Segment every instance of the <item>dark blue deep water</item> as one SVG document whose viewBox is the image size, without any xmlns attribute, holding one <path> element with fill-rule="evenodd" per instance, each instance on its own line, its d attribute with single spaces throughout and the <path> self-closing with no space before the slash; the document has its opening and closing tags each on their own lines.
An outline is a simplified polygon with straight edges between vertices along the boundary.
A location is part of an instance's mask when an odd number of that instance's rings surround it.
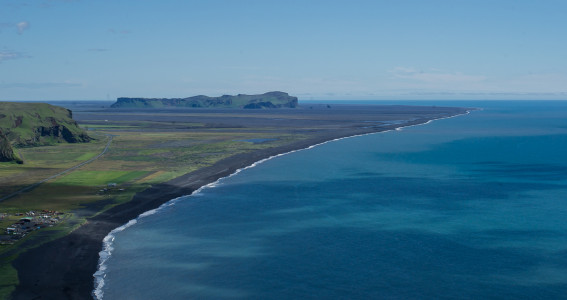
<svg viewBox="0 0 567 300">
<path fill-rule="evenodd" d="M 114 234 L 113 250 L 104 265 L 104 286 L 97 292 L 104 293 L 104 299 L 558 299 L 567 297 L 567 102 L 532 101 L 488 102 L 445 102 L 438 105 L 483 107 L 482 111 L 395 131 L 340 140 L 272 159 L 227 178 L 195 195 L 182 198 L 150 215 L 138 219 L 136 224 Z"/>
</svg>

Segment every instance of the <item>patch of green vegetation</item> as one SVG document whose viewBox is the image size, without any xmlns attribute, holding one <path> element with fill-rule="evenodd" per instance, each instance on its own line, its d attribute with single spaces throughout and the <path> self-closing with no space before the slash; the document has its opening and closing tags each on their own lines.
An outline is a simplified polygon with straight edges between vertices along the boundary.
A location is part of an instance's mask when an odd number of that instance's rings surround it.
<svg viewBox="0 0 567 300">
<path fill-rule="evenodd" d="M 20 254 L 28 250 L 39 246 L 50 241 L 60 238 L 68 234 L 85 221 L 83 220 L 77 218 L 72 222 L 60 222 L 58 225 L 29 233 L 25 239 L 21 239 L 12 245 L 0 245 L 0 299 L 9 299 L 10 295 L 14 290 L 16 285 L 19 283 L 17 271 L 12 265 L 12 261 L 16 259 Z M 74 218 L 70 215 L 66 215 L 62 217 L 67 220 Z"/>
<path fill-rule="evenodd" d="M 148 156 L 151 155 L 157 155 L 161 154 L 168 153 L 171 151 L 167 149 L 145 149 L 147 150 L 142 150 L 137 153 L 140 155 Z"/>
<path fill-rule="evenodd" d="M 90 159 L 94 157 L 100 153 L 89 152 L 91 153 L 85 153 L 78 157 L 74 159 L 77 161 L 85 161 Z"/>
<path fill-rule="evenodd" d="M 15 289 L 15 287 L 19 282 L 17 274 L 17 270 L 12 267 L 11 263 L 11 259 L 7 259 L 5 260 L 0 260 L 0 299 L 8 299 L 10 295 Z"/>
<path fill-rule="evenodd" d="M 122 184 L 123 183 L 138 178 L 142 177 L 149 172 L 143 171 L 88 171 L 80 170 L 72 173 L 57 180 L 53 184 L 57 185 L 74 186 L 95 186 L 104 185 L 110 183 Z"/>
<path fill-rule="evenodd" d="M 82 128 L 101 129 L 113 129 L 132 128 L 136 128 L 139 126 L 129 125 L 111 125 L 97 124 L 93 124 L 91 125 L 81 125 Z"/>
<path fill-rule="evenodd" d="M 119 205 L 129 201 L 133 198 L 135 194 L 144 190 L 151 186 L 149 183 L 144 183 L 142 184 L 136 184 L 130 185 L 123 189 L 109 191 L 109 197 L 113 198 L 114 202 L 106 207 L 105 209 L 108 209 L 117 205 Z"/>
<path fill-rule="evenodd" d="M 150 184 L 154 184 L 158 183 L 165 182 L 178 177 L 195 170 L 197 169 L 196 165 L 194 169 L 188 168 L 183 171 L 168 171 L 170 172 L 162 171 L 158 171 L 146 177 L 142 180 L 142 182 Z"/>
<path fill-rule="evenodd" d="M 24 212 L 31 210 L 41 210 L 43 209 L 67 212 L 80 207 L 81 204 L 103 200 L 105 196 L 96 194 L 100 188 L 96 186 L 88 186 L 47 184 L 43 184 L 34 189 L 25 193 L 0 202 L 0 210 L 5 211 L 4 207 L 9 207 L 11 211 Z"/>
<path fill-rule="evenodd" d="M 106 124 L 85 124 L 80 127 L 92 131 L 100 131 L 104 130 L 108 131 L 112 131 L 116 130 L 121 131 L 134 131 L 146 128 L 156 129 L 161 128 L 178 128 L 182 129 L 193 128 L 201 128 L 206 125 L 202 123 L 188 122 L 176 122 L 178 121 L 164 122 L 140 121 L 133 123 L 129 121 L 122 121 Z M 127 116 L 132 115 L 140 115 L 138 114 L 122 113 L 121 115 Z"/>
<path fill-rule="evenodd" d="M 100 138 L 89 143 L 69 144 L 64 143 L 53 146 L 31 147 L 18 150 L 26 160 L 26 164 L 20 165 L 13 163 L 0 163 L 0 198 L 18 190 L 42 180 L 85 161 L 102 152 L 108 140 Z M 0 211 L 3 208 L 0 202 Z"/>
<path fill-rule="evenodd" d="M 69 142 L 85 142 L 91 140 L 86 134 L 77 124 L 72 118 L 71 111 L 62 107 L 55 106 L 45 103 L 0 102 L 0 128 L 12 145 L 23 146 L 49 145 L 64 141 Z"/>
</svg>

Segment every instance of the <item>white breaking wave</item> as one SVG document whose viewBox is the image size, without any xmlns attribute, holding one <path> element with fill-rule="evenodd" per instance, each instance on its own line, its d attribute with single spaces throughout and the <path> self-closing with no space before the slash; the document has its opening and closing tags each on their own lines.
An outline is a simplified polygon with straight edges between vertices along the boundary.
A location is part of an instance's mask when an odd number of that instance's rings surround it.
<svg viewBox="0 0 567 300">
<path fill-rule="evenodd" d="M 122 231 L 136 224 L 138 219 L 146 217 L 160 212 L 163 208 L 172 206 L 182 198 L 184 198 L 198 195 L 205 189 L 217 187 L 224 179 L 229 178 L 241 172 L 241 171 L 255 167 L 260 164 L 269 160 L 286 155 L 300 151 L 307 150 L 332 142 L 350 138 L 369 135 L 389 132 L 395 130 L 400 132 L 403 128 L 429 124 L 434 121 L 438 120 L 451 118 L 463 115 L 462 113 L 454 116 L 445 117 L 429 120 L 425 123 L 415 124 L 403 125 L 394 129 L 355 135 L 346 137 L 338 138 L 309 146 L 305 148 L 291 151 L 271 156 L 267 158 L 258 161 L 248 166 L 238 169 L 233 173 L 225 177 L 220 178 L 216 181 L 203 186 L 193 192 L 189 195 L 179 197 L 171 200 L 154 209 L 148 211 L 141 214 L 135 219 L 131 220 L 125 224 L 111 231 L 103 240 L 103 250 L 99 252 L 99 261 L 98 270 L 92 275 L 95 279 L 95 288 L 93 292 L 94 299 L 102 300 L 104 293 L 102 289 L 104 286 L 104 279 L 106 276 L 106 262 L 111 256 L 113 249 L 112 245 L 115 238 L 114 234 Z M 464 115 L 471 113 L 467 110 Z"/>
</svg>

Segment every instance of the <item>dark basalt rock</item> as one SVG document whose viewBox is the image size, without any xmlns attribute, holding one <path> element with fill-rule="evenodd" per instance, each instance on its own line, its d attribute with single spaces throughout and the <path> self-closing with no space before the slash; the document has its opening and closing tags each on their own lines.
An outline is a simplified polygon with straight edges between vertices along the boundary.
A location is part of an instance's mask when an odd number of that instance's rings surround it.
<svg viewBox="0 0 567 300">
<path fill-rule="evenodd" d="M 36 139 L 33 140 L 38 143 L 41 139 L 41 137 L 54 137 L 60 140 L 70 143 L 87 142 L 91 140 L 86 134 L 75 134 L 66 127 L 62 125 L 55 125 L 51 127 L 39 127 L 34 130 L 36 134 Z"/>
<path fill-rule="evenodd" d="M 0 162 L 6 162 L 15 161 L 19 163 L 23 163 L 15 154 L 11 145 L 8 139 L 4 134 L 0 128 Z"/>
</svg>

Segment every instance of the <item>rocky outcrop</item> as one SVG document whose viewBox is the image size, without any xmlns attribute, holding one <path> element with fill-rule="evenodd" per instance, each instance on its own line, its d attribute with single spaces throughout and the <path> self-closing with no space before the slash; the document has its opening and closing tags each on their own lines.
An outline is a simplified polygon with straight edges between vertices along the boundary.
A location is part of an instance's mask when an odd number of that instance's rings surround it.
<svg viewBox="0 0 567 300">
<path fill-rule="evenodd" d="M 288 93 L 275 91 L 257 95 L 251 95 L 239 94 L 235 96 L 228 95 L 224 95 L 220 97 L 210 97 L 202 95 L 185 98 L 128 98 L 124 97 L 118 98 L 116 103 L 111 106 L 113 108 L 160 108 L 175 107 L 198 108 L 208 107 L 215 108 L 243 108 L 247 109 L 270 108 L 294 108 L 298 106 L 298 101 L 297 97 L 289 96 Z"/>
<path fill-rule="evenodd" d="M 21 160 L 16 156 L 10 143 L 8 139 L 4 134 L 0 128 L 0 162 L 6 162 L 15 161 L 21 163 Z"/>
<path fill-rule="evenodd" d="M 46 127 L 42 126 L 34 129 L 35 137 L 34 142 L 41 142 L 41 137 L 52 137 L 60 141 L 64 141 L 70 143 L 88 142 L 92 139 L 87 135 L 83 133 L 75 134 L 70 129 L 63 125 L 53 125 L 55 126 Z"/>
</svg>

